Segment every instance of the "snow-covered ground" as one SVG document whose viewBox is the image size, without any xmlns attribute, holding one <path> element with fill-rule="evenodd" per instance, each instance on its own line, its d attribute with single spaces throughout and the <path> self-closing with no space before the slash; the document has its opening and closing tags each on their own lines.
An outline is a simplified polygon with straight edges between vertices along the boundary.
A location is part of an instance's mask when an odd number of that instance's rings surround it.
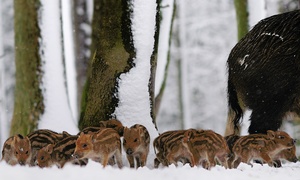
<svg viewBox="0 0 300 180">
<path fill-rule="evenodd" d="M 188 110 L 190 117 L 190 125 L 196 128 L 209 128 L 223 134 L 226 117 L 226 96 L 225 92 L 226 80 L 226 71 L 225 62 L 231 48 L 236 42 L 235 16 L 232 2 L 211 0 L 207 1 L 191 1 L 183 0 L 185 5 L 186 9 L 182 9 L 185 13 L 184 19 L 177 20 L 177 23 L 184 22 L 185 29 L 186 34 L 180 36 L 190 42 L 184 42 L 185 51 L 183 56 L 188 60 L 187 69 L 183 72 L 187 72 L 186 77 L 189 85 L 188 90 L 189 94 L 188 101 L 191 103 Z M 228 180 L 241 179 L 245 180 L 250 179 L 267 179 L 278 180 L 287 179 L 300 180 L 300 162 L 296 163 L 285 163 L 282 168 L 273 168 L 256 164 L 252 167 L 243 163 L 236 169 L 226 169 L 220 166 L 216 166 L 209 171 L 199 167 L 192 168 L 187 165 L 178 167 L 172 166 L 165 168 L 153 169 L 153 153 L 148 160 L 147 167 L 137 169 L 130 169 L 124 156 L 124 161 L 125 167 L 121 170 L 115 167 L 108 167 L 103 169 L 99 163 L 91 162 L 85 167 L 81 167 L 70 165 L 66 165 L 62 170 L 55 167 L 47 169 L 41 169 L 37 167 L 23 167 L 17 166 L 13 167 L 8 165 L 4 162 L 0 162 L 0 180 L 21 179 L 25 180 L 34 179 L 52 180 L 55 179 L 107 179 L 111 180 L 118 179 L 141 179 L 145 180 L 162 179 L 166 180 L 171 179 L 217 179 Z M 177 60 L 172 58 L 169 71 L 173 79 L 168 79 L 167 86 L 162 104 L 162 108 L 158 116 L 157 120 L 160 132 L 171 129 L 176 129 L 180 128 L 178 114 L 178 99 L 177 84 L 173 83 L 177 81 Z M 121 106 L 123 114 L 119 112 L 121 119 L 129 118 L 125 115 L 132 113 L 123 109 L 129 104 L 124 104 Z M 63 127 L 66 124 L 58 123 L 52 128 L 56 130 Z M 142 44 L 148 52 L 138 51 L 144 54 L 150 54 L 148 44 Z M 173 57 L 179 56 L 178 49 L 173 49 Z M 145 111 L 145 105 L 141 105 L 137 111 L 141 109 Z M 149 64 L 138 64 L 137 68 L 141 65 L 149 67 Z M 149 120 L 149 115 L 140 115 Z M 1 134 L 8 134 L 1 129 Z M 129 72 L 128 77 L 135 72 Z M 43 127 L 50 127 L 47 124 Z M 54 116 L 49 115 L 49 119 Z M 49 74 L 48 77 L 54 77 Z M 146 74 L 144 78 L 150 74 Z"/>
<path fill-rule="evenodd" d="M 62 170 L 55 167 L 47 169 L 41 169 L 37 167 L 24 167 L 18 166 L 12 167 L 3 162 L 0 162 L 0 180 L 21 179 L 25 180 L 34 179 L 52 180 L 69 179 L 76 180 L 89 179 L 118 180 L 122 179 L 129 180 L 161 180 L 159 179 L 168 180 L 197 179 L 202 179 L 209 180 L 213 179 L 232 180 L 264 179 L 281 180 L 300 180 L 300 162 L 284 164 L 282 168 L 273 168 L 266 165 L 262 166 L 255 163 L 253 167 L 242 163 L 237 169 L 226 169 L 220 166 L 216 166 L 210 170 L 206 170 L 200 167 L 196 167 L 192 168 L 188 165 L 176 167 L 173 165 L 167 168 L 152 169 L 152 168 L 145 167 L 137 169 L 131 169 L 127 167 L 122 168 L 121 170 L 115 167 L 108 166 L 104 169 L 99 163 L 91 162 L 86 166 L 82 167 L 71 165 L 66 165 Z"/>
</svg>

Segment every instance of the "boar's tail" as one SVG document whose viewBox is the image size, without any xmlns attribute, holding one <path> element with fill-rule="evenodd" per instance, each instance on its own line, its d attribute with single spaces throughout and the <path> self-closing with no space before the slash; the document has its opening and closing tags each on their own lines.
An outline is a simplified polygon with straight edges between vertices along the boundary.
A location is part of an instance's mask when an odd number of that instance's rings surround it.
<svg viewBox="0 0 300 180">
<path fill-rule="evenodd" d="M 228 95 L 228 104 L 229 110 L 233 112 L 234 114 L 234 116 L 232 120 L 234 125 L 234 129 L 237 130 L 239 130 L 240 121 L 243 116 L 243 111 L 239 103 L 239 102 L 236 89 L 231 80 L 228 80 L 228 87 L 227 91 Z"/>
</svg>

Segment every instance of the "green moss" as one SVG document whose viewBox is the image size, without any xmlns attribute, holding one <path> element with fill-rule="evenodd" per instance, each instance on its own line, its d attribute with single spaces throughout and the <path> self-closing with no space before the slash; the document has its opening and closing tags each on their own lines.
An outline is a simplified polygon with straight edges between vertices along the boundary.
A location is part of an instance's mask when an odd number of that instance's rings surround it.
<svg viewBox="0 0 300 180">
<path fill-rule="evenodd" d="M 37 14 L 40 3 L 38 0 L 29 0 L 25 1 L 19 0 L 15 0 L 14 6 L 15 18 L 15 46 L 16 80 L 14 110 L 10 134 L 14 134 L 19 133 L 25 135 L 36 128 L 40 115 L 44 112 L 44 108 L 42 92 L 40 85 L 42 73 L 40 66 L 41 66 L 41 60 L 39 56 L 39 44 L 38 40 L 40 36 L 40 30 L 38 24 L 38 14 Z"/>
<path fill-rule="evenodd" d="M 234 0 L 235 7 L 236 13 L 237 24 L 238 34 L 238 40 L 239 40 L 246 35 L 249 30 L 248 19 L 247 1 L 248 0 Z"/>
<path fill-rule="evenodd" d="M 118 78 L 121 74 L 129 70 L 132 66 L 133 58 L 135 55 L 134 48 L 128 46 L 132 45 L 132 43 L 125 43 L 124 34 L 127 34 L 127 38 L 131 39 L 130 29 L 123 29 L 123 27 L 130 27 L 130 25 L 125 25 L 124 17 L 130 18 L 123 13 L 129 13 L 123 9 L 130 8 L 126 1 L 112 0 L 108 1 L 104 0 L 94 0 L 94 15 L 92 25 L 92 39 L 91 52 L 94 52 L 93 58 L 91 57 L 87 75 L 87 82 L 84 89 L 81 105 L 81 112 L 79 122 L 79 129 L 82 129 L 88 126 L 98 126 L 99 121 L 109 119 L 114 111 L 118 104 L 118 100 L 115 96 L 117 90 Z"/>
</svg>

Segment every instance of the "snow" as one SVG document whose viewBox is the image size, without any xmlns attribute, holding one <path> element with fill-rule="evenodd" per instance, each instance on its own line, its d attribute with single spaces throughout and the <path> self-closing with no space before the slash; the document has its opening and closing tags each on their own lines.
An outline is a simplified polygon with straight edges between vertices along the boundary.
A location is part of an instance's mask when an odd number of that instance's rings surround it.
<svg viewBox="0 0 300 180">
<path fill-rule="evenodd" d="M 118 95 L 119 99 L 119 103 L 114 113 L 117 119 L 121 121 L 123 125 L 129 127 L 135 124 L 141 124 L 145 126 L 153 140 L 158 134 L 157 130 L 155 128 L 150 115 L 150 95 L 148 86 L 150 77 L 150 58 L 152 54 L 154 45 L 155 23 L 156 5 L 155 1 L 147 0 L 149 1 L 142 1 L 136 0 L 132 2 L 133 11 L 132 20 L 132 30 L 134 45 L 136 49 L 136 57 L 134 60 L 135 66 L 128 73 L 120 75 L 119 84 Z"/>
<path fill-rule="evenodd" d="M 160 6 L 165 7 L 161 9 L 161 16 L 163 17 L 160 24 L 159 41 L 158 45 L 157 66 L 155 80 L 155 96 L 157 96 L 161 89 L 164 80 L 166 67 L 167 63 L 169 46 L 170 31 L 171 27 L 171 23 L 173 12 L 173 8 L 174 0 L 164 0 Z"/>
<path fill-rule="evenodd" d="M 240 180 L 267 179 L 278 180 L 287 179 L 299 180 L 300 162 L 284 164 L 282 168 L 273 168 L 266 165 L 262 166 L 256 163 L 252 168 L 248 165 L 242 164 L 236 169 L 226 169 L 220 166 L 213 167 L 211 170 L 206 170 L 200 167 L 196 167 L 192 168 L 188 165 L 176 167 L 173 165 L 167 168 L 152 169 L 145 167 L 137 169 L 131 169 L 127 167 L 120 168 L 107 166 L 105 169 L 99 163 L 91 162 L 85 167 L 81 167 L 72 165 L 66 165 L 62 170 L 55 167 L 47 169 L 41 169 L 37 167 L 25 167 L 17 166 L 13 167 L 8 165 L 3 162 L 0 162 L 0 179 L 4 180 L 13 179 L 44 179 L 42 180 L 65 179 L 79 180 L 86 179 L 101 179 L 118 180 L 122 179 L 141 180 L 139 179 L 147 180 L 160 179 L 169 180 L 192 179 L 211 179 L 234 180 Z"/>
<path fill-rule="evenodd" d="M 66 70 L 67 81 L 66 82 L 67 84 L 68 98 L 72 114 L 73 120 L 75 122 L 76 122 L 78 114 L 77 97 L 77 93 L 76 88 L 77 90 L 75 59 L 74 44 L 75 44 L 73 36 L 73 35 L 74 34 L 69 32 L 73 32 L 72 23 L 71 0 L 63 0 L 65 1 L 61 1 L 62 5 L 62 20 L 63 30 L 64 46 L 65 62 Z"/>
<path fill-rule="evenodd" d="M 254 26 L 256 24 L 262 19 L 266 17 L 266 1 L 264 0 L 256 1 L 258 0 L 248 0 L 248 4 L 249 18 L 249 26 L 250 28 Z"/>
<path fill-rule="evenodd" d="M 54 0 L 50 1 L 46 0 L 42 0 L 41 3 L 40 15 L 41 19 L 40 27 L 41 29 L 41 36 L 44 37 L 40 40 L 40 44 L 41 48 L 40 51 L 43 63 L 43 70 L 44 72 L 42 82 L 42 88 L 44 96 L 45 111 L 40 120 L 38 126 L 39 129 L 48 129 L 53 130 L 59 132 L 66 131 L 72 134 L 76 134 L 78 131 L 77 124 L 73 120 L 71 111 L 69 106 L 67 93 L 65 80 L 65 76 L 63 67 L 62 36 L 61 38 L 62 31 L 60 19 L 60 0 Z"/>
<path fill-rule="evenodd" d="M 188 125 L 198 128 L 210 128 L 222 134 L 226 115 L 226 105 L 225 82 L 226 76 L 225 62 L 230 50 L 235 43 L 236 31 L 232 28 L 235 24 L 233 6 L 226 1 L 217 1 L 211 0 L 207 1 L 181 0 L 185 3 L 184 16 L 185 20 L 182 29 L 185 33 L 180 36 L 187 40 L 183 57 L 189 60 L 185 70 L 190 88 L 186 90 L 191 96 L 187 98 L 191 104 L 189 111 L 192 124 Z M 43 169 L 36 167 L 9 166 L 4 162 L 0 162 L 0 179 L 42 179 L 46 180 L 61 179 L 107 179 L 111 180 L 118 179 L 141 179 L 145 180 L 162 179 L 166 180 L 185 179 L 220 179 L 225 180 L 246 179 L 270 179 L 274 180 L 291 179 L 295 180 L 300 179 L 300 162 L 283 164 L 283 168 L 272 168 L 266 165 L 262 166 L 255 163 L 253 167 L 242 163 L 237 169 L 226 169 L 220 166 L 213 167 L 210 171 L 199 167 L 192 168 L 187 165 L 176 167 L 172 165 L 166 168 L 153 169 L 153 146 L 148 157 L 147 167 L 137 169 L 130 169 L 126 160 L 124 160 L 125 167 L 121 170 L 115 167 L 107 167 L 103 169 L 101 165 L 92 161 L 85 167 L 67 165 L 62 169 L 55 168 Z M 158 134 L 152 123 L 150 115 L 150 104 L 148 86 L 150 75 L 150 57 L 152 53 L 156 6 L 155 1 L 145 1 L 133 0 L 133 25 L 134 41 L 137 51 L 134 68 L 129 72 L 121 76 L 119 82 L 119 93 L 120 103 L 115 113 L 116 117 L 127 127 L 137 123 L 145 125 L 150 132 L 152 141 Z M 41 0 L 44 9 L 41 10 L 43 39 L 41 41 L 44 53 L 45 71 L 43 82 L 45 97 L 46 109 L 38 128 L 48 128 L 59 132 L 65 130 L 75 135 L 78 131 L 70 110 L 65 84 L 61 47 L 59 47 L 61 34 L 58 9 L 60 0 Z M 178 129 L 177 123 L 179 118 L 176 114 L 177 104 L 167 100 L 178 100 L 177 87 L 169 81 L 168 88 L 164 94 L 164 111 L 161 112 L 167 115 L 158 117 L 160 132 L 169 129 Z M 179 50 L 173 47 L 173 57 L 169 76 L 176 76 L 176 62 L 175 56 L 180 55 Z M 1 127 L 6 126 L 7 120 L 1 116 Z M 6 138 L 3 133 L 1 128 L 1 138 Z M 126 155 L 123 151 L 123 160 Z M 173 113 L 169 115 L 166 111 Z M 243 126 L 248 127 L 244 122 Z M 2 37 L 0 32 L 0 42 Z"/>
</svg>

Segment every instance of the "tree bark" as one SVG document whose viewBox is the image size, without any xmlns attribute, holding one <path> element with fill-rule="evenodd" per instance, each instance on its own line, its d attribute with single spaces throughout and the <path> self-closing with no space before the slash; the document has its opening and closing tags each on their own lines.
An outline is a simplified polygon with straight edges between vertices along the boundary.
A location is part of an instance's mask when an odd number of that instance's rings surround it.
<svg viewBox="0 0 300 180">
<path fill-rule="evenodd" d="M 247 33 L 249 29 L 248 16 L 247 4 L 247 0 L 234 0 L 235 7 L 236 13 L 237 24 L 238 34 L 238 40 L 239 40 L 243 37 L 244 37 L 246 33 Z"/>
<path fill-rule="evenodd" d="M 40 86 L 41 78 L 43 73 L 41 68 L 41 59 L 39 53 L 39 46 L 40 30 L 38 24 L 38 11 L 40 4 L 40 0 L 14 0 L 15 24 L 15 52 L 16 74 L 16 78 L 15 97 L 13 118 L 12 118 L 10 135 L 18 133 L 25 135 L 35 129 L 41 114 L 44 112 L 44 106 L 42 92 Z"/>
<path fill-rule="evenodd" d="M 153 54 L 152 52 L 150 63 L 151 61 L 151 74 L 149 84 L 149 88 L 151 108 L 150 116 L 151 116 L 154 125 L 157 130 L 156 121 L 156 116 L 159 106 L 157 106 L 157 104 L 154 89 L 155 91 L 155 81 L 157 62 L 157 55 L 159 38 L 161 14 L 160 11 L 160 1 L 162 0 L 156 0 L 157 4 L 156 22 L 156 26 L 154 38 L 155 38 L 154 45 Z M 158 103 L 160 103 L 160 99 L 157 100 L 159 100 Z"/>
<path fill-rule="evenodd" d="M 79 129 L 82 129 L 88 126 L 98 126 L 100 120 L 106 120 L 110 119 L 118 103 L 118 98 L 116 97 L 117 91 L 117 80 L 120 74 L 127 72 L 134 66 L 133 59 L 135 56 L 135 52 L 132 40 L 130 13 L 130 6 L 129 1 L 123 0 L 94 0 L 94 12 L 92 26 L 92 39 L 91 50 L 92 56 L 89 63 L 88 69 L 87 80 L 83 92 L 81 104 L 81 110 L 79 124 Z"/>
<path fill-rule="evenodd" d="M 77 76 L 76 75 L 77 83 L 77 97 L 78 103 L 77 101 L 78 108 L 79 110 L 81 98 L 84 86 L 87 78 L 87 74 L 88 64 L 90 57 L 90 34 L 89 29 L 91 25 L 91 22 L 89 21 L 88 14 L 88 10 L 87 3 L 89 3 L 85 0 L 75 0 L 77 1 L 73 1 L 73 12 L 74 22 L 74 35 L 75 43 L 74 47 L 75 47 L 76 68 Z"/>
</svg>

